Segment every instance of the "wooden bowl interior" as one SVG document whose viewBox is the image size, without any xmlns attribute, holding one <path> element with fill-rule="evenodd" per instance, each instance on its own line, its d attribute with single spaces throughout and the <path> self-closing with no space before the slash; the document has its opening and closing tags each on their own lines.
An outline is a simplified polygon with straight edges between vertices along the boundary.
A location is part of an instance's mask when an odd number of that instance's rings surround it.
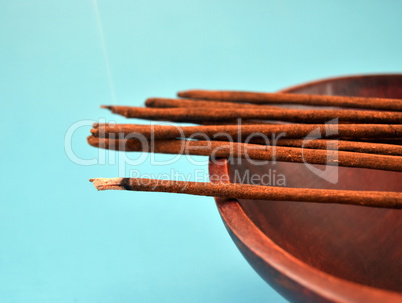
<svg viewBox="0 0 402 303">
<path fill-rule="evenodd" d="M 250 200 L 239 200 L 245 212 L 258 228 L 279 246 L 300 260 L 322 271 L 340 278 L 378 288 L 402 292 L 402 210 L 393 210 L 344 205 Z M 265 184 L 277 185 L 285 178 L 286 186 L 294 187 L 395 191 L 402 191 L 402 173 L 341 167 L 337 170 L 328 170 L 327 175 L 338 174 L 338 183 L 334 184 L 318 176 L 302 164 L 280 162 L 261 165 L 256 165 L 244 160 L 237 159 L 228 166 L 232 182 L 245 182 L 252 175 L 265 176 L 262 180 Z M 286 92 L 317 94 L 402 98 L 402 76 L 373 76 L 350 78 L 343 78 L 315 83 L 290 89 Z M 324 167 L 314 166 L 323 170 Z"/>
</svg>

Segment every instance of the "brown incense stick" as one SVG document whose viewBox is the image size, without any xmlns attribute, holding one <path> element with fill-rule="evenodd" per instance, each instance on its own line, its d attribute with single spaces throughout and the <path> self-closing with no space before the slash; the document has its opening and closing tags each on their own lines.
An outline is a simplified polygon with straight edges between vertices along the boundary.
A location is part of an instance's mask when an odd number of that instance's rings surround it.
<svg viewBox="0 0 402 303">
<path fill-rule="evenodd" d="M 209 108 L 200 107 L 186 108 L 146 108 L 122 106 L 102 106 L 109 109 L 114 113 L 122 115 L 128 118 L 133 118 L 163 121 L 186 122 L 195 122 L 232 121 L 238 118 L 247 119 L 257 119 L 286 121 L 302 123 L 324 123 L 334 119 L 338 119 L 340 123 L 351 122 L 355 123 L 394 124 L 402 124 L 402 113 L 394 112 L 361 111 L 351 110 L 309 110 L 287 109 L 264 109 L 244 108 L 240 109 L 232 108 L 221 108 L 218 110 L 212 110 Z"/>
<path fill-rule="evenodd" d="M 261 145 L 219 141 L 185 140 L 155 140 L 151 142 L 134 139 L 112 139 L 89 136 L 88 143 L 95 147 L 114 150 L 127 151 L 139 151 L 170 154 L 180 154 L 210 156 L 214 159 L 218 158 L 239 157 L 257 160 L 270 161 L 274 160 L 288 162 L 329 165 L 336 165 L 350 167 L 377 169 L 392 171 L 402 171 L 402 158 L 397 156 L 371 154 L 340 151 L 330 152 L 325 150 L 307 149 L 292 147 L 275 146 L 273 147 Z"/>
<path fill-rule="evenodd" d="M 208 101 L 188 99 L 180 99 L 158 98 L 148 98 L 145 103 L 146 107 L 157 108 L 169 108 L 192 107 L 205 107 L 215 109 L 224 107 L 225 108 L 266 108 L 264 109 L 270 108 L 277 109 L 277 107 L 265 105 L 261 105 L 242 103 L 234 103 L 218 101 Z"/>
<path fill-rule="evenodd" d="M 402 146 L 390 144 L 384 144 L 369 142 L 360 142 L 344 140 L 339 141 L 316 139 L 307 141 L 306 136 L 310 133 L 315 130 L 324 137 L 337 138 L 349 137 L 350 138 L 367 137 L 372 136 L 374 140 L 380 135 L 384 137 L 391 136 L 397 136 L 400 131 L 402 136 L 402 125 L 367 125 L 363 124 L 315 125 L 269 125 L 263 125 L 245 126 L 241 125 L 211 126 L 198 126 L 182 127 L 158 125 L 105 124 L 101 124 L 95 123 L 91 132 L 94 136 L 99 137 L 127 138 L 134 137 L 138 137 L 150 139 L 167 139 L 182 138 L 205 139 L 242 142 L 248 139 L 249 143 L 271 145 L 300 147 L 318 149 L 336 149 L 346 151 L 381 154 L 388 155 L 402 155 Z M 337 135 L 325 136 L 325 129 L 331 128 L 337 131 Z M 285 138 L 305 138 L 303 139 L 283 139 Z M 259 134 L 264 135 L 265 139 L 261 138 Z M 251 141 L 247 138 L 251 136 Z M 258 129 L 258 133 L 254 131 Z"/>
<path fill-rule="evenodd" d="M 355 108 L 373 109 L 395 111 L 402 111 L 402 99 L 371 98 L 363 97 L 340 96 L 318 95 L 314 95 L 287 93 L 272 93 L 250 92 L 228 91 L 187 90 L 178 93 L 178 97 L 207 100 L 220 100 L 234 102 L 245 102 L 259 104 L 295 104 L 321 106 L 333 106 Z"/>
<path fill-rule="evenodd" d="M 301 139 L 280 139 L 276 141 L 276 145 L 279 146 L 300 147 L 309 149 L 313 149 L 334 150 L 376 154 L 391 155 L 402 156 L 402 146 L 398 145 L 377 143 L 369 142 L 361 142 L 342 140 L 329 140 L 319 139 L 308 141 Z M 267 144 L 262 140 L 257 140 L 252 141 L 251 143 L 258 144 Z"/>
<path fill-rule="evenodd" d="M 268 200 L 313 202 L 324 203 L 331 203 L 388 208 L 402 208 L 402 193 L 398 192 L 362 191 L 338 190 L 280 187 L 242 184 L 222 183 L 193 182 L 132 178 L 113 178 L 111 179 L 99 178 L 90 180 L 98 190 L 122 190 L 141 191 L 164 192 L 175 193 L 243 199 Z"/>
<path fill-rule="evenodd" d="M 107 137 L 113 134 L 115 135 L 120 134 L 127 136 L 139 134 L 148 138 L 159 139 L 188 138 L 214 139 L 227 140 L 228 138 L 236 140 L 240 138 L 244 139 L 254 137 L 260 138 L 264 136 L 271 140 L 273 135 L 282 138 L 305 138 L 310 135 L 317 139 L 322 137 L 333 138 L 398 138 L 402 137 L 402 125 L 366 124 L 315 124 L 299 125 L 291 124 L 271 125 L 267 124 L 249 125 L 219 125 L 197 126 L 180 126 L 158 125 L 122 124 L 103 124 L 95 123 L 91 132 L 94 136 Z"/>
<path fill-rule="evenodd" d="M 363 142 L 372 142 L 388 144 L 397 145 L 402 145 L 402 138 L 400 137 L 398 138 L 360 138 L 359 140 Z M 354 140 L 353 138 L 352 140 Z"/>
</svg>

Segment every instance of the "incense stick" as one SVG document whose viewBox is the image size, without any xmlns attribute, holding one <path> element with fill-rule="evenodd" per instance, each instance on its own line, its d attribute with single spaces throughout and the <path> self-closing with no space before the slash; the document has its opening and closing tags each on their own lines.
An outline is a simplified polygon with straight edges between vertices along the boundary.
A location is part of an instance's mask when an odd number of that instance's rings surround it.
<svg viewBox="0 0 402 303">
<path fill-rule="evenodd" d="M 218 158 L 239 157 L 257 160 L 272 161 L 274 160 L 279 161 L 301 163 L 329 165 L 336 165 L 348 167 L 378 169 L 392 171 L 402 171 L 402 158 L 397 156 L 370 154 L 339 151 L 332 153 L 325 150 L 306 149 L 294 147 L 273 146 L 273 147 L 261 145 L 219 141 L 185 140 L 156 140 L 151 142 L 134 139 L 112 139 L 89 136 L 88 143 L 95 147 L 113 150 L 126 151 L 139 151 L 170 154 L 180 154 L 210 156 L 215 159 Z"/>
<path fill-rule="evenodd" d="M 310 149 L 334 150 L 376 154 L 391 155 L 402 156 L 402 146 L 398 145 L 378 143 L 368 142 L 361 142 L 342 140 L 334 140 L 316 139 L 311 141 L 307 141 L 302 139 L 280 139 L 276 141 L 276 145 L 279 146 L 300 147 Z M 259 144 L 265 144 L 264 140 L 254 140 L 250 143 Z"/>
<path fill-rule="evenodd" d="M 166 108 L 189 107 L 197 107 L 220 108 L 263 108 L 268 109 L 266 108 L 278 109 L 278 107 L 271 106 L 265 105 L 261 105 L 241 103 L 234 103 L 218 101 L 208 101 L 189 99 L 180 99 L 158 98 L 148 98 L 145 103 L 146 107 L 157 108 Z"/>
<path fill-rule="evenodd" d="M 293 138 L 305 138 L 314 132 L 316 138 L 324 137 L 329 138 L 402 138 L 402 125 L 368 124 L 315 124 L 301 125 L 289 124 L 273 125 L 267 124 L 239 125 L 219 125 L 197 126 L 181 126 L 159 125 L 123 124 L 103 124 L 95 123 L 91 132 L 95 136 L 106 137 L 119 134 L 126 136 L 134 135 L 138 133 L 147 138 L 158 139 L 189 138 L 195 139 L 199 138 L 204 139 L 231 139 L 236 140 L 240 138 L 244 139 L 252 137 L 267 137 L 271 139 L 273 135 L 288 139 Z M 326 136 L 327 132 L 331 134 Z"/>
<path fill-rule="evenodd" d="M 288 201 L 298 201 L 324 203 L 331 203 L 388 208 L 402 208 L 402 193 L 396 192 L 362 191 L 337 190 L 281 187 L 242 184 L 224 183 L 190 182 L 181 181 L 163 180 L 132 178 L 114 178 L 110 179 L 100 178 L 90 180 L 98 190 L 121 190 L 142 191 L 163 192 L 189 194 L 195 195 L 223 197 L 241 199 L 269 200 Z"/>
<path fill-rule="evenodd" d="M 314 95 L 287 93 L 271 93 L 251 92 L 229 91 L 218 91 L 196 90 L 186 90 L 178 93 L 178 97 L 207 100 L 218 100 L 234 102 L 245 102 L 259 104 L 296 104 L 303 105 L 326 106 L 333 106 L 354 108 L 371 109 L 395 111 L 402 111 L 402 99 L 371 98 L 363 97 L 341 96 L 319 95 Z"/>
<path fill-rule="evenodd" d="M 304 123 L 324 123 L 333 119 L 338 119 L 340 123 L 348 122 L 359 123 L 390 124 L 402 124 L 402 113 L 394 112 L 361 111 L 351 110 L 313 110 L 283 109 L 264 109 L 244 108 L 240 109 L 232 108 L 221 108 L 218 110 L 212 110 L 209 108 L 200 107 L 184 108 L 146 108 L 123 106 L 104 106 L 102 107 L 108 109 L 115 113 L 130 118 L 144 119 L 160 121 L 189 122 L 196 122 L 232 121 L 239 118 L 246 119 L 253 119 L 274 120 Z"/>
<path fill-rule="evenodd" d="M 346 137 L 350 139 L 362 137 L 371 137 L 378 140 L 377 136 L 388 137 L 398 136 L 399 131 L 402 135 L 402 125 L 376 125 L 354 124 L 324 125 L 320 124 L 316 125 L 276 125 L 257 125 L 247 126 L 239 125 L 199 126 L 181 127 L 161 125 L 108 124 L 103 124 L 95 123 L 91 132 L 94 137 L 110 137 L 120 139 L 135 137 L 144 137 L 151 140 L 158 139 L 167 139 L 184 138 L 218 140 L 240 142 L 248 141 L 248 143 L 283 146 L 288 146 L 318 149 L 336 149 L 345 151 L 349 151 L 390 155 L 402 155 L 402 146 L 390 144 L 373 143 L 344 140 L 337 141 L 320 139 L 308 140 L 307 135 L 316 130 L 320 136 L 330 138 L 342 138 Z M 325 130 L 332 127 L 338 133 L 330 136 L 325 136 Z M 293 138 L 305 138 L 303 139 L 291 139 Z M 258 129 L 258 134 L 254 131 Z"/>
</svg>

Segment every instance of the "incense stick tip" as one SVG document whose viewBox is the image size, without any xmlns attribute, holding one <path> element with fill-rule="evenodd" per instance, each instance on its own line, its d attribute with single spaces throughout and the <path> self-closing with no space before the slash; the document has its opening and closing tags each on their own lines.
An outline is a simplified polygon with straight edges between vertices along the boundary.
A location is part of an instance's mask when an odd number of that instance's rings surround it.
<svg viewBox="0 0 402 303">
<path fill-rule="evenodd" d="M 188 97 L 188 92 L 190 91 L 179 91 L 177 94 L 178 97 L 182 97 L 183 98 Z"/>
<path fill-rule="evenodd" d="M 92 145 L 90 146 L 98 147 L 99 139 L 95 137 L 92 135 L 91 135 L 87 137 L 87 140 L 88 144 Z"/>
<path fill-rule="evenodd" d="M 124 178 L 94 178 L 89 180 L 94 185 L 96 189 L 100 191 L 103 190 L 123 190 L 126 188 L 122 185 Z"/>
<path fill-rule="evenodd" d="M 156 103 L 157 98 L 147 98 L 145 102 L 145 106 L 148 107 L 154 107 L 155 101 Z"/>
</svg>

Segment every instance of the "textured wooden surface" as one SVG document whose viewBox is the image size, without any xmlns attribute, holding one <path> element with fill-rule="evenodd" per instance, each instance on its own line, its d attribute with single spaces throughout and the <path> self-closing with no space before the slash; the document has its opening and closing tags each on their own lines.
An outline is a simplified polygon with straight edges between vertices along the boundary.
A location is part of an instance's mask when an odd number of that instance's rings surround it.
<svg viewBox="0 0 402 303">
<path fill-rule="evenodd" d="M 354 206 L 334 205 L 320 205 L 313 203 L 296 204 L 291 202 L 228 200 L 217 198 L 217 204 L 222 217 L 229 232 L 242 253 L 258 273 L 284 296 L 293 302 L 402 302 L 402 211 L 377 209 Z M 286 186 L 320 188 L 402 191 L 402 173 L 352 168 L 339 168 L 339 181 L 336 185 L 316 176 L 304 164 L 278 162 L 274 165 L 256 166 L 243 161 L 241 164 L 233 163 L 210 164 L 210 174 L 229 174 L 233 181 L 236 174 L 244 174 L 248 169 L 251 174 L 262 174 L 275 170 L 275 175 L 284 174 L 286 178 Z M 402 98 L 402 75 L 391 76 L 371 76 L 343 78 L 318 82 L 289 89 L 288 92 L 319 94 L 332 94 L 358 96 Z"/>
</svg>

